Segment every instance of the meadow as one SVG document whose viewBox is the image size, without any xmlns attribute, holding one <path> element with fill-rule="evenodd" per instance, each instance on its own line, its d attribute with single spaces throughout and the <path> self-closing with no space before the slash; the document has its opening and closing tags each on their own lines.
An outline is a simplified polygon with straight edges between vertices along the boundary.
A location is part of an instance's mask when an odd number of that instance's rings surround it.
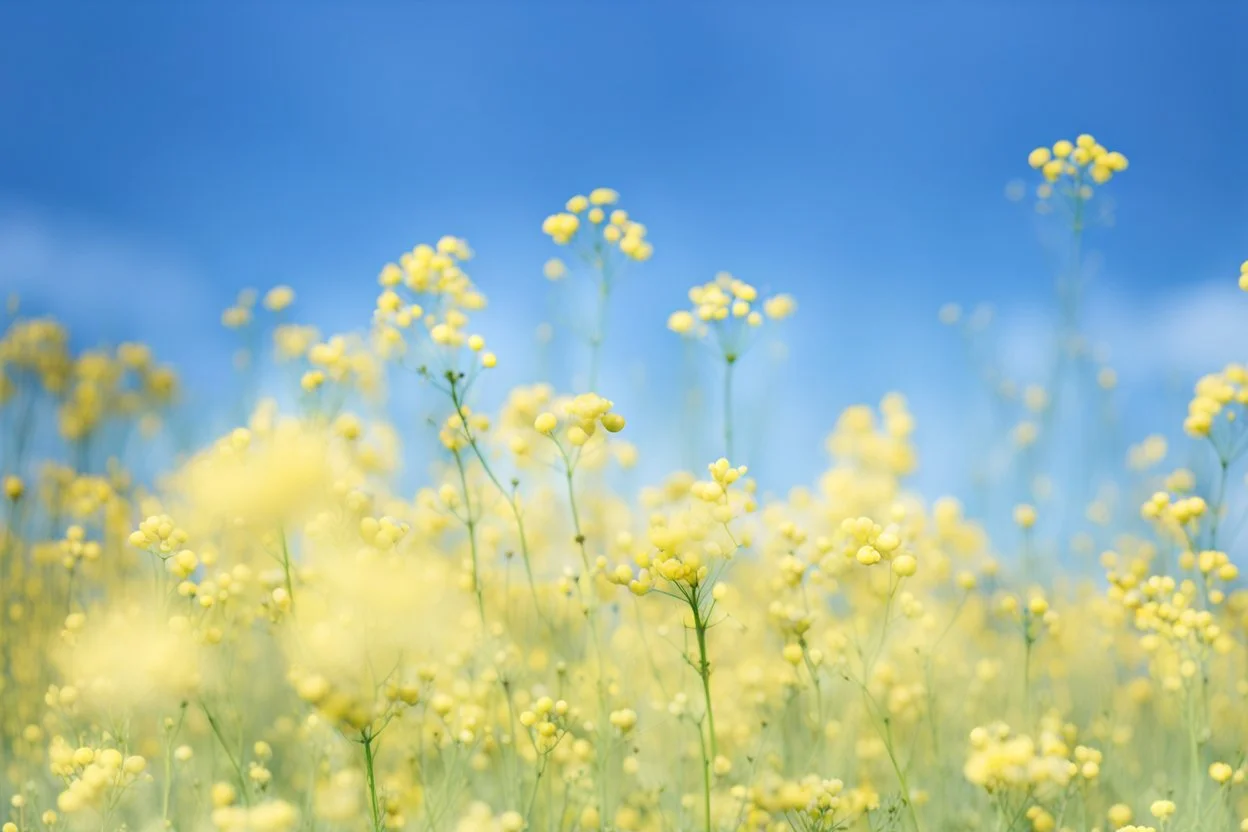
<svg viewBox="0 0 1248 832">
<path fill-rule="evenodd" d="M 1162 437 L 1141 437 L 1117 466 L 1115 500 L 1096 495 L 1067 511 L 1098 534 L 1039 540 L 1068 411 L 1089 412 L 1115 389 L 1114 369 L 1090 352 L 1082 325 L 1084 234 L 1117 176 L 1131 176 L 1126 157 L 1085 134 L 1019 155 L 1029 195 L 1065 229 L 1050 379 L 989 379 L 987 393 L 1013 414 L 1004 435 L 1012 470 L 1028 487 L 1007 517 L 973 517 L 954 496 L 917 495 L 907 483 L 920 461 L 904 390 L 828 416 L 827 468 L 817 480 L 767 495 L 752 480 L 733 375 L 767 331 L 800 312 L 800 298 L 765 291 L 729 273 L 700 276 L 682 309 L 656 309 L 640 326 L 667 330 L 673 357 L 694 346 L 705 356 L 713 396 L 701 413 L 719 456 L 635 490 L 617 477 L 647 452 L 598 380 L 604 355 L 629 345 L 605 327 L 615 286 L 645 271 L 655 236 L 616 190 L 597 188 L 533 217 L 552 247 L 544 278 L 586 287 L 594 309 L 574 315 L 586 379 L 576 390 L 539 382 L 500 392 L 497 412 L 477 405 L 504 361 L 473 323 L 490 290 L 473 283 L 468 241 L 435 236 L 378 267 L 375 312 L 353 332 L 327 333 L 298 319 L 297 286 L 243 293 L 220 319 L 251 351 L 238 372 L 260 384 L 243 420 L 209 444 L 175 456 L 157 450 L 181 391 L 178 374 L 141 342 L 81 349 L 57 320 L 12 313 L 0 345 L 0 403 L 4 418 L 0 558 L 0 795 L 4 832 L 87 830 L 618 832 L 956 832 L 1197 832 L 1248 829 L 1248 597 L 1229 552 L 1242 521 L 1228 510 L 1243 482 L 1248 366 L 1231 363 L 1193 381 L 1188 412 L 1174 413 L 1203 464 L 1181 468 Z M 439 413 L 436 431 L 397 421 L 385 406 L 388 388 L 411 386 Z M 397 485 L 404 450 L 437 434 L 436 459 L 413 494 Z M 974 330 L 974 317 L 951 305 L 938 313 L 951 330 Z M 135 474 L 133 461 L 163 463 L 158 477 Z"/>
</svg>

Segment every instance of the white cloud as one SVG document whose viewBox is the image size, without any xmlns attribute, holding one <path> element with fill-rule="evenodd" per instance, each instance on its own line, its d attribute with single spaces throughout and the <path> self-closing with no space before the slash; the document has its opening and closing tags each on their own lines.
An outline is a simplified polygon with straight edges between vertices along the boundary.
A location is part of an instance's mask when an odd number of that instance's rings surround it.
<svg viewBox="0 0 1248 832">
<path fill-rule="evenodd" d="M 25 314 L 51 313 L 67 321 L 73 331 L 89 342 L 122 335 L 175 343 L 192 332 L 198 337 L 218 323 L 206 285 L 183 260 L 159 245 L 124 232 L 75 219 L 50 216 L 22 205 L 0 202 L 0 284 L 6 292 L 19 294 Z"/>
<path fill-rule="evenodd" d="M 1151 383 L 1179 376 L 1186 380 L 1222 368 L 1228 361 L 1248 359 L 1248 299 L 1230 277 L 1171 289 L 1141 297 L 1114 291 L 1099 291 L 1087 306 L 1084 327 L 1095 349 L 1107 349 L 1109 361 L 1124 383 Z M 1053 349 L 1053 316 L 1032 308 L 1006 310 L 998 327 L 1001 342 L 1000 357 L 1010 375 L 1024 381 L 1042 381 Z"/>
</svg>

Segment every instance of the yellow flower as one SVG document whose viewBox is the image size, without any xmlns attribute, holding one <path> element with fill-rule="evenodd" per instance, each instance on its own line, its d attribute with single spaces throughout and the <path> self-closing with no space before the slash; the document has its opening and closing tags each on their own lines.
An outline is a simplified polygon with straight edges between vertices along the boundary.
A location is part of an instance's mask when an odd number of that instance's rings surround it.
<svg viewBox="0 0 1248 832">
<path fill-rule="evenodd" d="M 274 312 L 284 310 L 292 304 L 295 298 L 294 290 L 290 286 L 281 285 L 271 289 L 264 295 L 263 304 L 267 309 Z"/>
<path fill-rule="evenodd" d="M 608 188 L 597 188 L 592 190 L 589 196 L 589 201 L 592 205 L 599 206 L 610 205 L 616 203 L 620 197 L 615 190 Z"/>
<path fill-rule="evenodd" d="M 553 281 L 558 280 L 565 276 L 567 271 L 566 266 L 562 260 L 558 258 L 550 258 L 544 265 L 543 270 L 544 276 Z"/>
<path fill-rule="evenodd" d="M 1163 821 L 1174 815 L 1176 811 L 1176 807 L 1175 803 L 1169 800 L 1156 800 L 1150 806 L 1150 813 L 1156 818 Z"/>
</svg>

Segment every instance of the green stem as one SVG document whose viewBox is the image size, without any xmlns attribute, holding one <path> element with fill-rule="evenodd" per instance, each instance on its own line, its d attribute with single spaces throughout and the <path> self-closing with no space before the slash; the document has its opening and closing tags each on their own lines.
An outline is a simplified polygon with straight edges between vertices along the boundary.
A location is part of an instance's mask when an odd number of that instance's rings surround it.
<svg viewBox="0 0 1248 832">
<path fill-rule="evenodd" d="M 597 752 L 598 769 L 596 778 L 599 788 L 600 817 L 604 823 L 608 815 L 609 805 L 607 775 L 609 745 L 607 741 L 609 721 L 609 710 L 607 704 L 605 669 L 605 660 L 599 634 L 597 601 L 591 565 L 588 559 L 585 536 L 582 529 L 575 493 L 574 480 L 575 466 L 561 445 L 555 442 L 563 459 L 571 514 L 575 536 L 584 568 L 585 606 L 590 629 L 590 637 L 596 657 L 597 674 L 596 687 L 599 709 L 599 735 L 601 747 Z"/>
<path fill-rule="evenodd" d="M 373 743 L 374 737 L 366 731 L 362 731 L 360 741 L 364 750 L 367 787 L 369 794 L 370 810 L 374 832 L 380 832 L 384 829 L 381 819 L 380 806 L 377 794 L 374 764 L 374 752 Z"/>
<path fill-rule="evenodd" d="M 1031 686 L 1032 652 L 1034 641 L 1031 630 L 1031 615 L 1029 611 L 1024 611 L 1024 633 L 1025 655 L 1023 680 L 1024 720 L 1027 731 L 1031 731 Z"/>
<path fill-rule="evenodd" d="M 728 354 L 725 358 L 725 374 L 723 391 L 724 395 L 723 406 L 724 432 L 725 457 L 731 461 L 734 459 L 733 452 L 733 409 L 732 405 L 733 393 L 733 370 L 736 359 L 736 355 Z"/>
<path fill-rule="evenodd" d="M 282 550 L 282 563 L 284 578 L 284 582 L 288 597 L 291 611 L 293 613 L 295 606 L 295 600 L 293 586 L 293 579 L 288 541 L 283 528 L 279 530 L 280 539 Z"/>
<path fill-rule="evenodd" d="M 234 771 L 239 785 L 240 795 L 245 805 L 250 805 L 250 800 L 248 792 L 247 780 L 239 762 L 225 738 L 219 724 L 205 703 L 201 699 L 200 707 L 208 721 L 211 729 L 219 744 L 226 755 Z"/>
<path fill-rule="evenodd" d="M 479 615 L 483 631 L 485 630 L 486 622 L 482 583 L 480 578 L 478 546 L 476 532 L 476 518 L 474 514 L 465 469 L 460 451 L 452 448 L 452 454 L 455 461 L 461 485 L 465 507 L 465 523 L 468 533 L 470 543 L 473 587 L 476 598 Z"/>
<path fill-rule="evenodd" d="M 164 785 L 162 799 L 162 819 L 167 829 L 171 826 L 169 815 L 173 782 L 173 748 L 185 718 L 187 703 L 183 702 L 181 706 L 179 718 L 174 727 L 170 730 L 168 740 L 166 744 L 164 759 Z"/>
<path fill-rule="evenodd" d="M 531 559 L 522 514 L 515 494 L 505 489 L 486 459 L 468 421 L 457 387 L 457 376 L 452 372 L 447 375 L 449 383 L 449 393 L 469 445 L 487 477 L 499 492 L 510 507 L 517 528 L 522 558 L 536 613 L 539 618 L 543 618 L 531 564 Z"/>
<path fill-rule="evenodd" d="M 1225 455 L 1219 453 L 1219 474 L 1217 484 L 1217 492 L 1216 502 L 1211 506 L 1212 512 L 1210 523 L 1210 548 L 1216 550 L 1220 519 L 1226 501 L 1226 497 L 1229 460 Z"/>
<path fill-rule="evenodd" d="M 710 664 L 708 656 L 706 634 L 707 622 L 703 619 L 695 591 L 690 596 L 690 606 L 692 611 L 699 653 L 698 673 L 701 679 L 704 696 L 706 720 L 706 739 L 702 744 L 704 792 L 705 826 L 706 832 L 711 832 L 712 827 L 711 808 L 711 793 L 712 761 L 718 757 L 718 752 L 710 680 Z M 703 729 L 699 728 L 700 735 Z"/>
<path fill-rule="evenodd" d="M 597 385 L 601 359 L 602 346 L 605 341 L 606 333 L 606 320 L 610 287 L 608 280 L 604 274 L 599 282 L 597 317 L 596 328 L 590 339 L 591 345 L 590 370 L 588 381 L 588 392 L 595 392 Z"/>
</svg>

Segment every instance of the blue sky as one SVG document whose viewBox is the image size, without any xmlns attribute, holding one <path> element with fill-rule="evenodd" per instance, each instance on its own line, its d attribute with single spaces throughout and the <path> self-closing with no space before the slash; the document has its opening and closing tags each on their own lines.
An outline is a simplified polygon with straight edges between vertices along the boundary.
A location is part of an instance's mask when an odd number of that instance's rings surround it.
<svg viewBox="0 0 1248 832">
<path fill-rule="evenodd" d="M 1034 182 L 1024 160 L 1031 147 L 1086 130 L 1132 159 L 1131 169 L 1111 184 L 1117 223 L 1090 240 L 1098 267 L 1090 321 L 1121 369 L 1133 433 L 1173 429 L 1181 419 L 1182 398 L 1160 392 L 1248 351 L 1235 266 L 1248 255 L 1248 78 L 1243 57 L 1248 8 L 1244 3 L 958 3 L 896 4 L 499 2 L 487 3 L 9 3 L 0 8 L 0 288 L 21 292 L 28 310 L 62 314 L 84 342 L 142 336 L 184 368 L 200 400 L 214 398 L 231 348 L 216 320 L 240 287 L 290 283 L 300 294 L 300 316 L 331 330 L 365 325 L 380 265 L 411 245 L 448 233 L 466 237 L 478 252 L 471 273 L 492 300 L 481 327 L 504 355 L 504 381 L 528 380 L 530 335 L 549 307 L 540 264 L 555 252 L 538 227 L 571 193 L 609 184 L 650 231 L 656 257 L 635 271 L 615 298 L 604 390 L 638 414 L 639 440 L 667 456 L 681 444 L 663 397 L 678 396 L 664 321 L 689 286 L 724 270 L 799 299 L 799 313 L 784 332 L 791 358 L 773 371 L 761 354 L 742 395 L 767 403 L 765 458 L 778 482 L 815 475 L 820 441 L 842 407 L 898 388 L 911 396 L 921 427 L 926 483 L 955 485 L 969 383 L 955 338 L 935 321 L 944 301 L 991 302 L 1000 312 L 1002 357 L 1023 375 L 1037 371 L 1052 300 L 1052 268 L 1029 204 L 1004 199 L 1009 180 Z"/>
</svg>

